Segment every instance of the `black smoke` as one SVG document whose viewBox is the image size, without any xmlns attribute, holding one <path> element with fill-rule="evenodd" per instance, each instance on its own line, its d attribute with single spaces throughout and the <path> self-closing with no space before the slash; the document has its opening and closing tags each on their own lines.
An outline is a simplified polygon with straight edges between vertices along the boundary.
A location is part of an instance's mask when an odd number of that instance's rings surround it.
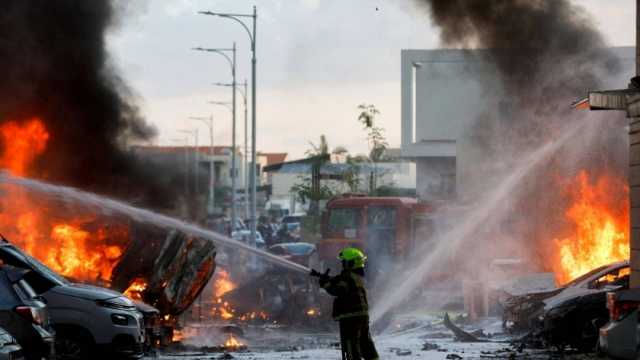
<svg viewBox="0 0 640 360">
<path fill-rule="evenodd" d="M 552 99 L 561 96 L 574 96 L 599 85 L 602 71 L 615 71 L 617 67 L 616 60 L 606 51 L 606 44 L 589 15 L 584 9 L 566 0 L 427 0 L 432 21 L 441 29 L 441 40 L 445 45 L 457 47 L 472 47 L 488 49 L 490 59 L 496 64 L 505 84 L 507 93 L 519 96 L 540 96 L 542 101 L 551 100 L 551 106 L 557 103 Z"/>
<path fill-rule="evenodd" d="M 3 74 L 0 84 L 0 124 L 7 121 L 22 121 L 36 116 L 43 120 L 51 136 L 46 151 L 38 160 L 32 175 L 47 180 L 129 198 L 137 198 L 158 205 L 168 196 L 151 174 L 153 170 L 137 162 L 127 151 L 127 146 L 133 142 L 149 140 L 155 136 L 155 130 L 142 117 L 131 92 L 110 61 L 106 46 L 106 35 L 117 26 L 119 13 L 116 2 L 108 0 L 3 0 L 0 4 L 0 64 Z"/>
<path fill-rule="evenodd" d="M 500 172 L 517 166 L 518 161 L 572 124 L 579 122 L 594 124 L 597 130 L 581 134 L 527 178 L 526 182 L 505 207 L 512 207 L 510 218 L 496 219 L 496 224 L 490 224 L 514 241 L 519 240 L 524 243 L 532 257 L 553 256 L 558 255 L 539 253 L 554 248 L 549 242 L 562 237 L 567 227 L 565 212 L 570 201 L 563 186 L 569 184 L 582 170 L 586 170 L 594 183 L 603 174 L 626 180 L 627 146 L 623 117 L 609 113 L 597 115 L 575 111 L 570 104 L 586 95 L 589 90 L 602 89 L 604 82 L 617 75 L 622 67 L 596 28 L 593 20 L 584 9 L 567 0 L 414 0 L 419 4 L 425 6 L 433 24 L 439 28 L 442 46 L 466 49 L 484 49 L 473 53 L 492 65 L 500 84 L 500 89 L 486 88 L 486 101 L 492 104 L 490 111 L 479 113 L 467 135 L 477 161 L 475 178 L 480 185 L 496 171 L 500 178 Z M 614 198 L 620 198 L 615 193 L 624 194 L 624 188 L 611 189 Z M 496 243 L 493 248 L 506 247 Z"/>
</svg>

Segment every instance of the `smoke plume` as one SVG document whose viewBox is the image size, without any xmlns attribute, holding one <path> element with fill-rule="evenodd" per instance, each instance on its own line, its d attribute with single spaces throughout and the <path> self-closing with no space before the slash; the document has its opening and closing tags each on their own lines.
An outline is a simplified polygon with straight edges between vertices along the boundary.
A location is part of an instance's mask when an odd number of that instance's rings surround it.
<svg viewBox="0 0 640 360">
<path fill-rule="evenodd" d="M 109 0 L 88 1 L 82 0 L 5 0 L 0 3 L 0 62 L 4 75 L 0 85 L 0 125 L 9 121 L 19 122 L 36 117 L 43 121 L 50 136 L 46 150 L 38 159 L 34 169 L 29 175 L 105 193 L 125 195 L 135 189 L 137 197 L 145 197 L 145 192 L 157 191 L 146 172 L 125 150 L 129 142 L 150 140 L 156 132 L 141 116 L 133 95 L 110 61 L 106 48 L 105 35 L 117 25 L 118 2 Z"/>
<path fill-rule="evenodd" d="M 585 10 L 566 0 L 416 0 L 426 6 L 433 24 L 439 28 L 442 44 L 447 47 L 484 50 L 473 52 L 494 69 L 501 89 L 486 88 L 489 110 L 478 114 L 465 135 L 475 161 L 470 172 L 476 180 L 472 186 L 471 197 L 476 196 L 499 182 L 527 155 L 550 139 L 557 137 L 570 124 L 590 122 L 590 130 L 575 138 L 529 175 L 504 204 L 505 214 L 497 214 L 481 229 L 488 233 L 482 246 L 492 251 L 514 247 L 524 247 L 524 253 L 534 258 L 558 255 L 546 252 L 555 249 L 551 242 L 567 228 L 565 212 L 571 200 L 564 190 L 585 169 L 594 183 L 602 173 L 624 179 L 626 175 L 626 137 L 621 117 L 611 118 L 611 114 L 593 115 L 571 109 L 570 104 L 585 95 L 587 91 L 601 88 L 604 82 L 617 74 L 621 67 Z M 470 268 L 479 265 L 471 261 Z"/>
</svg>

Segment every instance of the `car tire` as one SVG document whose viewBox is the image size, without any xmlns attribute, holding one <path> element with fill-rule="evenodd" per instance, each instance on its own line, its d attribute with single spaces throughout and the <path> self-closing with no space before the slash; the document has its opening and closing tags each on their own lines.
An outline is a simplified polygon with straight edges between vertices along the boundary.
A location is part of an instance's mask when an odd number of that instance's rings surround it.
<svg viewBox="0 0 640 360">
<path fill-rule="evenodd" d="M 92 342 L 90 338 L 79 331 L 68 330 L 56 331 L 56 342 L 55 340 L 56 358 L 59 360 L 78 360 L 89 359 L 92 346 Z"/>
</svg>

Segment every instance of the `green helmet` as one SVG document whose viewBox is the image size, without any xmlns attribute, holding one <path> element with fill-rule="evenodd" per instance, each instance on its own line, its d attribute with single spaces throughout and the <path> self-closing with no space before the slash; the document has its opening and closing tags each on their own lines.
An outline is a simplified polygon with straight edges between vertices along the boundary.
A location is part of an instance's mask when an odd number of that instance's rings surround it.
<svg viewBox="0 0 640 360">
<path fill-rule="evenodd" d="M 357 269 L 364 268 L 367 258 L 364 253 L 360 249 L 349 247 L 342 250 L 338 255 L 338 259 L 342 261 L 346 269 Z"/>
</svg>

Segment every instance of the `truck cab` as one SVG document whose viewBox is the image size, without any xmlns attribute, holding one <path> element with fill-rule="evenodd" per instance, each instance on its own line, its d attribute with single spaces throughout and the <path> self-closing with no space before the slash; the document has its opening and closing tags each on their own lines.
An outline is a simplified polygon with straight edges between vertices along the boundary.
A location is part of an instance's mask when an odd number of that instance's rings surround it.
<svg viewBox="0 0 640 360">
<path fill-rule="evenodd" d="M 352 246 L 362 249 L 367 254 L 371 267 L 383 272 L 399 260 L 408 258 L 419 240 L 429 240 L 432 229 L 430 215 L 433 211 L 428 204 L 419 203 L 416 199 L 401 197 L 383 197 L 346 196 L 330 200 L 322 217 L 322 239 L 318 244 L 318 258 L 320 262 L 317 266 L 323 268 L 339 269 L 337 255 L 342 248 Z"/>
</svg>

